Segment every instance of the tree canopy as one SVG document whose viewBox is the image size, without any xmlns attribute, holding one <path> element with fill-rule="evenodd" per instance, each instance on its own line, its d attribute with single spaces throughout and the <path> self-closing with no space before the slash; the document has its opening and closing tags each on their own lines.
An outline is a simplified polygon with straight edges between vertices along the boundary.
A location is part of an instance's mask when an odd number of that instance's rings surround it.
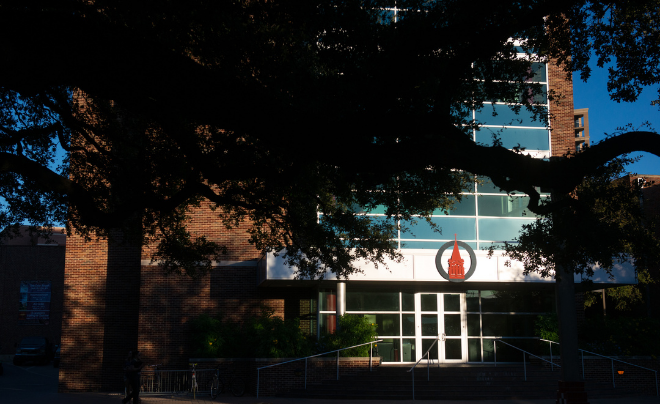
<svg viewBox="0 0 660 404">
<path fill-rule="evenodd" d="M 559 265 L 590 277 L 594 275 L 594 267 L 598 267 L 613 277 L 614 265 L 633 259 L 641 284 L 652 281 L 649 270 L 660 261 L 660 240 L 656 233 L 658 218 L 650 216 L 641 202 L 643 183 L 627 175 L 624 167 L 633 160 L 626 158 L 617 158 L 588 175 L 574 190 L 571 194 L 554 196 L 552 213 L 528 225 L 524 225 L 517 243 L 504 245 L 505 254 L 511 258 L 522 262 L 525 272 L 539 272 L 543 277 L 555 274 Z M 653 278 L 658 278 L 655 272 Z"/>
<path fill-rule="evenodd" d="M 529 193 L 533 212 L 546 212 L 553 208 L 539 203 L 538 186 L 567 194 L 598 167 L 624 153 L 643 150 L 660 156 L 660 136 L 651 132 L 629 132 L 607 140 L 568 160 L 545 161 L 493 144 L 477 144 L 466 133 L 477 125 L 465 111 L 483 108 L 484 101 L 501 100 L 528 110 L 541 120 L 546 112 L 534 99 L 543 90 L 529 80 L 533 63 L 549 59 L 562 65 L 568 75 L 579 69 L 586 78 L 592 50 L 602 63 L 615 59 L 609 88 L 619 100 L 635 99 L 639 87 L 659 81 L 657 2 L 619 1 L 492 1 L 478 6 L 465 1 L 258 1 L 121 1 L 25 1 L 0 3 L 1 58 L 0 95 L 0 227 L 26 221 L 39 226 L 62 222 L 84 235 L 107 234 L 115 228 L 137 231 L 145 242 L 161 241 L 154 258 L 162 259 L 169 270 L 194 272 L 195 266 L 221 254 L 223 246 L 188 233 L 185 224 L 189 208 L 208 202 L 228 227 L 249 218 L 253 243 L 261 250 L 287 249 L 288 262 L 297 264 L 302 275 L 317 275 L 325 266 L 342 277 L 356 270 L 352 260 L 365 256 L 377 262 L 398 256 L 390 237 L 397 224 L 451 205 L 474 174 L 488 176 L 501 189 Z M 384 205 L 389 221 L 376 221 L 355 212 Z M 63 164 L 57 164 L 57 147 L 67 150 Z M 562 94 L 550 94 L 556 102 Z"/>
</svg>

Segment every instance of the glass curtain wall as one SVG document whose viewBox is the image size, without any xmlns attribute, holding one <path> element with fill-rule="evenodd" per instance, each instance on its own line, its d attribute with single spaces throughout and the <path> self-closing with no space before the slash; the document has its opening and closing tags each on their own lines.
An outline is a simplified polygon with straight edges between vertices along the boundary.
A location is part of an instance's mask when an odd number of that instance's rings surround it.
<svg viewBox="0 0 660 404">
<path fill-rule="evenodd" d="M 493 362 L 495 358 L 493 340 L 501 339 L 510 344 L 528 351 L 541 353 L 538 338 L 535 332 L 535 321 L 539 315 L 546 315 L 555 312 L 554 292 L 544 291 L 469 290 L 466 294 L 467 327 L 468 343 L 468 362 Z M 522 354 L 518 351 L 503 344 L 497 344 L 497 362 L 517 362 L 522 361 Z"/>
<path fill-rule="evenodd" d="M 530 197 L 520 193 L 509 195 L 495 186 L 486 178 L 477 178 L 472 189 L 467 189 L 462 195 L 462 200 L 454 205 L 452 210 L 436 210 L 432 215 L 431 220 L 441 232 L 422 219 L 413 225 L 408 224 L 405 231 L 399 231 L 396 238 L 400 249 L 439 249 L 442 244 L 454 240 L 454 236 L 476 250 L 484 250 L 494 245 L 496 249 L 505 242 L 513 242 L 524 224 L 529 224 L 538 218 L 527 207 Z M 521 107 L 496 100 L 484 104 L 481 109 L 470 111 L 472 119 L 481 126 L 473 130 L 473 140 L 481 144 L 492 145 L 495 139 L 501 146 L 511 149 L 523 150 L 538 158 L 546 158 L 550 156 L 550 132 L 544 121 L 525 108 L 519 108 L 518 114 L 514 113 L 511 107 Z M 542 63 L 533 63 L 528 82 L 542 86 L 541 94 L 533 95 L 533 101 L 547 113 L 549 107 L 547 98 L 548 86 L 547 66 Z M 405 15 L 404 11 L 394 8 L 386 13 L 387 18 L 393 22 Z M 384 217 L 384 208 L 378 207 L 372 210 L 359 213 L 375 217 Z M 541 192 L 542 197 L 549 197 L 548 193 Z"/>
<path fill-rule="evenodd" d="M 371 323 L 377 324 L 377 333 L 382 342 L 378 343 L 377 354 L 385 362 L 416 362 L 415 339 L 415 311 L 414 292 L 351 290 L 347 287 L 346 304 L 347 314 L 356 315 L 362 315 L 368 318 Z"/>
<path fill-rule="evenodd" d="M 554 313 L 554 293 L 546 291 L 516 291 L 466 290 L 467 348 L 467 362 L 494 362 L 493 339 L 501 339 L 523 349 L 539 352 L 539 343 L 533 327 L 538 315 Z M 384 341 L 378 344 L 377 355 L 382 357 L 383 362 L 415 362 L 417 358 L 416 345 L 416 323 L 415 292 L 399 291 L 373 291 L 361 289 L 355 289 L 347 287 L 346 304 L 347 315 L 362 315 L 377 325 L 378 337 Z M 319 293 L 319 324 L 321 333 L 334 331 L 335 312 L 330 311 L 333 292 L 324 290 Z M 500 344 L 497 348 L 497 361 L 516 362 L 523 360 L 517 351 Z M 428 302 L 420 298 L 421 304 L 419 308 L 422 329 L 429 325 L 424 323 Z M 421 292 L 422 296 L 431 296 L 435 291 L 428 294 Z M 431 334 L 437 335 L 437 330 Z"/>
</svg>

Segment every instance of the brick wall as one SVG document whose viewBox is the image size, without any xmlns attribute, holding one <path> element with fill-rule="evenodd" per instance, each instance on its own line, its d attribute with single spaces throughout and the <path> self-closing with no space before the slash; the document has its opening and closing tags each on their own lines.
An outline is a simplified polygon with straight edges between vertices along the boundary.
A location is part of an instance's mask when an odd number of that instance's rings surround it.
<svg viewBox="0 0 660 404">
<path fill-rule="evenodd" d="M 256 267 L 241 266 L 219 267 L 200 279 L 192 279 L 183 275 L 167 275 L 158 266 L 142 266 L 139 332 L 138 345 L 146 362 L 164 364 L 167 369 L 187 368 L 189 354 L 190 322 L 203 313 L 212 316 L 220 316 L 233 321 L 241 321 L 248 317 L 258 315 L 264 306 L 274 311 L 274 315 L 287 319 L 300 317 L 300 301 L 308 301 L 313 292 L 308 289 L 272 289 L 256 287 L 257 275 Z"/>
<path fill-rule="evenodd" d="M 552 156 L 562 156 L 575 150 L 575 140 L 573 114 L 573 91 L 571 75 L 566 73 L 562 67 L 551 61 L 548 64 L 548 77 L 550 89 L 554 94 L 549 106 L 551 133 L 551 150 Z"/>
<path fill-rule="evenodd" d="M 143 360 L 150 364 L 163 364 L 166 369 L 188 368 L 190 321 L 203 313 L 239 321 L 260 313 L 263 306 L 273 310 L 274 315 L 287 319 L 310 313 L 309 301 L 314 295 L 312 288 L 257 288 L 257 267 L 253 264 L 262 255 L 248 244 L 247 221 L 228 231 L 210 210 L 199 209 L 191 214 L 190 228 L 194 234 L 205 235 L 211 240 L 227 244 L 230 248 L 222 260 L 244 262 L 246 265 L 215 267 L 212 272 L 195 279 L 182 275 L 165 273 L 158 265 L 149 263 L 154 245 L 142 247 L 137 243 L 109 242 L 105 240 L 86 241 L 76 235 L 69 237 L 64 278 L 67 287 L 64 296 L 64 325 L 60 382 L 60 391 L 120 390 L 123 384 L 122 363 L 128 351 L 136 348 L 143 352 Z M 307 319 L 307 328 L 311 329 L 312 320 Z M 87 364 L 84 368 L 79 367 L 81 362 Z"/>
<path fill-rule="evenodd" d="M 60 343 L 62 325 L 64 278 L 64 264 L 65 246 L 57 246 L 2 245 L 0 249 L 0 354 L 13 354 L 15 350 L 14 345 L 24 337 L 31 336 L 44 336 L 52 343 Z M 48 324 L 30 325 L 21 325 L 18 321 L 18 306 L 21 281 L 51 281 L 50 318 Z"/>
</svg>

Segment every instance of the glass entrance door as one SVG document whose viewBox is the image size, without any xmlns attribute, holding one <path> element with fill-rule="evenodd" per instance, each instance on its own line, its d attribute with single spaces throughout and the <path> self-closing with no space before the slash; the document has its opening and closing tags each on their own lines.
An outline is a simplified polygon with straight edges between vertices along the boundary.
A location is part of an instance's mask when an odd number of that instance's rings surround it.
<svg viewBox="0 0 660 404">
<path fill-rule="evenodd" d="M 417 323 L 416 342 L 421 349 L 416 350 L 418 360 L 427 358 L 422 358 L 434 341 L 438 340 L 429 353 L 429 359 L 445 362 L 466 362 L 466 341 L 465 294 L 453 293 L 420 293 L 415 295 Z"/>
</svg>

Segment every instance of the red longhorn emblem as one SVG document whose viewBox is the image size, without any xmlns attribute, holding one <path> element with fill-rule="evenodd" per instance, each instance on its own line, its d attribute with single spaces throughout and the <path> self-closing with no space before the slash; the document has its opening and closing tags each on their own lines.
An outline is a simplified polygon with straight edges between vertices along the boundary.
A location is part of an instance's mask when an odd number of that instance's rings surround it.
<svg viewBox="0 0 660 404">
<path fill-rule="evenodd" d="M 455 240 L 452 254 L 448 262 L 449 263 L 448 274 L 450 279 L 465 279 L 464 260 L 460 256 L 457 243 L 456 234 L 455 235 Z"/>
</svg>

